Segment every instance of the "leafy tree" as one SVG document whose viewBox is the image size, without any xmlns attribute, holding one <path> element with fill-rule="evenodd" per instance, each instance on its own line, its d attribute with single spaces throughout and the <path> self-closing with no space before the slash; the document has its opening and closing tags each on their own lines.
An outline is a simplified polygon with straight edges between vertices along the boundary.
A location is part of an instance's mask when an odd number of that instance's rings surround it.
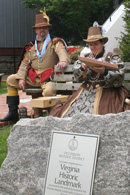
<svg viewBox="0 0 130 195">
<path fill-rule="evenodd" d="M 45 6 L 47 15 L 50 17 L 50 22 L 53 26 L 51 30 L 51 34 L 54 35 L 62 37 L 69 43 L 73 44 L 77 44 L 85 38 L 87 37 L 87 33 L 88 29 L 92 25 L 94 21 L 98 21 L 99 24 L 103 24 L 104 22 L 112 12 L 113 11 L 112 6 L 113 8 L 113 0 L 22 0 L 26 7 L 39 10 L 44 8 Z"/>
<path fill-rule="evenodd" d="M 125 33 L 122 33 L 122 35 L 120 39 L 120 45 L 121 53 L 121 57 L 124 62 L 130 62 L 130 0 L 125 0 L 123 4 L 124 4 L 125 8 L 125 17 L 124 15 L 123 19 L 125 22 L 125 27 L 124 25 L 125 31 Z"/>
</svg>

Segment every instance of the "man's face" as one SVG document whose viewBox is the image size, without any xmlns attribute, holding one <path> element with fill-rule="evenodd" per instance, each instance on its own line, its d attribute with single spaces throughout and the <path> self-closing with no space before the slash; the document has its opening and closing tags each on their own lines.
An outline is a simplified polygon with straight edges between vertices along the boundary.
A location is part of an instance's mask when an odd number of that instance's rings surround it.
<svg viewBox="0 0 130 195">
<path fill-rule="evenodd" d="M 39 39 L 42 40 L 45 38 L 49 31 L 49 27 L 38 27 L 40 28 L 35 28 L 35 31 L 38 36 Z"/>
</svg>

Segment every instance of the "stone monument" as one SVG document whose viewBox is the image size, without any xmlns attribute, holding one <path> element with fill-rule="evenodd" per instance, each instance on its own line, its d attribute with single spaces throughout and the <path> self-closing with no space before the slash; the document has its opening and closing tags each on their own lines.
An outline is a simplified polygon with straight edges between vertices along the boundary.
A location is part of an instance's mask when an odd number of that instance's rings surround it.
<svg viewBox="0 0 130 195">
<path fill-rule="evenodd" d="M 2 165 L 0 171 L 0 195 L 43 195 L 46 169 L 49 153 L 51 136 L 52 130 L 87 134 L 95 134 L 100 136 L 99 147 L 96 166 L 96 171 L 94 181 L 93 191 L 93 195 L 130 195 L 130 185 L 129 181 L 130 175 L 130 111 L 126 111 L 118 114 L 95 115 L 87 114 L 81 114 L 75 115 L 71 118 L 59 118 L 50 116 L 37 118 L 38 119 L 22 119 L 15 124 L 12 129 L 7 141 L 8 145 L 8 152 L 7 156 Z"/>
</svg>

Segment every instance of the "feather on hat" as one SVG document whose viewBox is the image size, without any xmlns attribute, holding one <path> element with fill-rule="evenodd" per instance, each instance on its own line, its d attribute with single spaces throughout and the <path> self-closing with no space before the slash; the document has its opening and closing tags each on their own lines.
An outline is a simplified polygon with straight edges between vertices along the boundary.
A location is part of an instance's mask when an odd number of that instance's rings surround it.
<svg viewBox="0 0 130 195">
<path fill-rule="evenodd" d="M 32 26 L 33 29 L 43 27 L 48 27 L 46 26 L 51 27 L 52 26 L 49 22 L 49 18 L 46 14 L 46 13 L 41 10 L 39 11 L 43 13 L 41 14 L 36 14 L 35 19 L 35 26 Z"/>
</svg>

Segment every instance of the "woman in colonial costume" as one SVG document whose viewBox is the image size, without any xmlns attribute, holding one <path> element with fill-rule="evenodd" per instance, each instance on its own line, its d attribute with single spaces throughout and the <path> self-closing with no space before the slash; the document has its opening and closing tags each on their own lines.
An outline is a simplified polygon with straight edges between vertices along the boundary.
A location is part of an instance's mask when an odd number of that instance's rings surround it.
<svg viewBox="0 0 130 195">
<path fill-rule="evenodd" d="M 100 67 L 95 64 L 95 67 L 89 65 L 89 63 L 81 61 L 82 60 L 77 60 L 74 65 L 74 74 L 78 82 L 79 81 L 83 81 L 83 82 L 80 88 L 62 105 L 62 103 L 58 105 L 58 104 L 51 110 L 50 115 L 61 117 L 70 117 L 75 114 L 82 113 L 98 114 L 117 113 L 122 112 L 130 109 L 129 101 L 130 95 L 127 90 L 127 89 L 123 87 L 123 84 L 125 67 L 123 63 L 118 55 L 111 52 L 106 53 L 104 46 L 108 39 L 102 35 L 102 30 L 100 26 L 93 26 L 89 28 L 88 33 L 87 39 L 83 39 L 89 46 L 91 52 L 86 54 L 84 58 L 93 60 L 101 63 Z M 116 64 L 117 69 L 112 69 L 106 66 L 102 65 L 103 61 L 105 65 L 107 61 L 110 64 Z M 80 56 L 79 59 L 83 59 Z"/>
</svg>

